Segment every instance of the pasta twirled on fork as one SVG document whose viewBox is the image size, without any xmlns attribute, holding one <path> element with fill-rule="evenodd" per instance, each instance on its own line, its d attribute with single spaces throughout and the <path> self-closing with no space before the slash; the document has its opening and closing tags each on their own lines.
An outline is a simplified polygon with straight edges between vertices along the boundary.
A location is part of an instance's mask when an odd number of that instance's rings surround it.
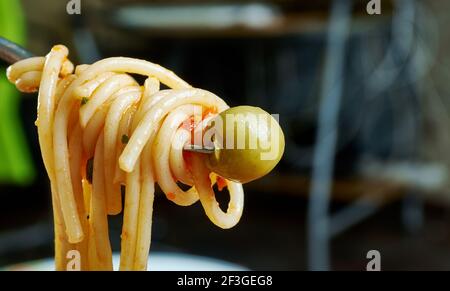
<svg viewBox="0 0 450 291">
<path fill-rule="evenodd" d="M 22 92 L 35 92 L 39 89 L 37 126 L 42 156 L 51 184 L 55 231 L 55 261 L 57 270 L 66 270 L 66 255 L 69 250 L 78 250 L 81 255 L 81 269 L 86 270 L 112 270 L 112 255 L 108 231 L 108 215 L 115 215 L 123 211 L 120 270 L 146 270 L 150 244 L 154 191 L 154 186 L 157 182 L 168 199 L 179 205 L 188 206 L 199 200 L 210 220 L 221 228 L 232 228 L 240 219 L 243 208 L 243 191 L 241 183 L 225 180 L 230 194 L 230 201 L 226 213 L 220 209 L 211 186 L 218 178 L 207 166 L 203 154 L 183 153 L 183 145 L 190 142 L 192 129 L 205 126 L 207 120 L 228 108 L 224 101 L 212 93 L 205 90 L 194 88 L 167 69 L 147 61 L 130 58 L 117 57 L 101 60 L 91 65 L 80 65 L 76 67 L 68 60 L 68 48 L 57 44 L 46 57 L 36 57 L 23 60 L 8 68 L 7 77 Z M 139 84 L 130 74 L 139 74 L 147 77 L 143 85 Z M 176 183 L 181 182 L 192 187 L 184 192 Z M 125 198 L 122 202 L 121 189 L 125 185 Z M 160 84 L 166 85 L 169 89 L 160 90 Z"/>
</svg>

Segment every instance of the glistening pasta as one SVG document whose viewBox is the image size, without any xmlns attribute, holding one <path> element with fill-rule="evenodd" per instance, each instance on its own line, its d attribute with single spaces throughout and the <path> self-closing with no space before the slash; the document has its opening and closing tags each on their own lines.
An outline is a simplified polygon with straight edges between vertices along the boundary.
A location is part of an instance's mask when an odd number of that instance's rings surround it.
<svg viewBox="0 0 450 291">
<path fill-rule="evenodd" d="M 50 180 L 54 213 L 55 239 L 55 262 L 57 270 L 66 270 L 66 254 L 71 250 L 77 250 L 81 255 L 81 270 L 112 270 L 112 255 L 108 231 L 108 215 L 115 215 L 123 211 L 123 226 L 121 240 L 120 270 L 145 270 L 150 246 L 154 191 L 154 186 L 157 182 L 167 198 L 178 205 L 187 206 L 200 200 L 206 214 L 213 223 L 222 228 L 232 228 L 240 219 L 243 208 L 243 189 L 241 184 L 218 177 L 206 165 L 203 155 L 183 152 L 183 144 L 190 142 L 192 128 L 205 126 L 205 121 L 228 108 L 224 101 L 210 92 L 192 87 L 169 70 L 147 61 L 130 58 L 116 57 L 101 60 L 91 65 L 80 65 L 76 67 L 68 60 L 68 48 L 57 44 L 46 57 L 34 57 L 20 61 L 8 68 L 7 77 L 22 93 L 39 91 L 36 123 L 43 160 Z M 225 182 L 230 194 L 230 201 L 226 213 L 220 209 L 211 186 L 218 181 Z M 143 85 L 139 84 L 130 74 L 138 74 L 147 77 Z M 192 187 L 187 191 L 183 191 L 176 182 L 181 182 Z M 169 89 L 160 90 L 160 83 L 166 85 Z M 124 202 L 120 193 L 125 188 Z"/>
</svg>

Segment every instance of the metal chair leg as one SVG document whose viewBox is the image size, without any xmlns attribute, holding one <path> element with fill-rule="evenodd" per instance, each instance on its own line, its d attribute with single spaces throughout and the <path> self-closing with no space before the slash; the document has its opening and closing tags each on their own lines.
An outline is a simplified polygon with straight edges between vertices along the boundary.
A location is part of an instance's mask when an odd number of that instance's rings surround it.
<svg viewBox="0 0 450 291">
<path fill-rule="evenodd" d="M 308 261 L 310 270 L 330 270 L 330 238 L 329 209 L 330 193 L 332 185 L 335 150 L 338 132 L 338 118 L 342 94 L 342 80 L 344 71 L 345 49 L 350 27 L 352 0 L 334 0 L 332 7 L 327 38 L 327 43 L 325 59 L 324 76 L 322 84 L 321 102 L 318 120 L 318 129 L 313 161 L 312 182 L 310 190 L 310 197 L 308 209 Z"/>
</svg>

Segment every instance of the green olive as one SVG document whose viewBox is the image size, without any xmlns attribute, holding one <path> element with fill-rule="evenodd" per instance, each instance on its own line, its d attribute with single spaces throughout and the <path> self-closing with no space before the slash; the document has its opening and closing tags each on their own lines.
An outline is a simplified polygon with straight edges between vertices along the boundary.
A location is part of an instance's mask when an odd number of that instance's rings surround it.
<svg viewBox="0 0 450 291">
<path fill-rule="evenodd" d="M 214 172 L 227 179 L 242 183 L 246 183 L 259 178 L 269 173 L 279 162 L 283 154 L 285 145 L 283 132 L 275 118 L 260 108 L 248 106 L 237 106 L 224 111 L 214 118 L 210 124 L 210 128 L 214 128 L 215 132 L 212 139 L 214 144 L 215 152 L 209 155 L 207 162 L 208 167 Z"/>
</svg>

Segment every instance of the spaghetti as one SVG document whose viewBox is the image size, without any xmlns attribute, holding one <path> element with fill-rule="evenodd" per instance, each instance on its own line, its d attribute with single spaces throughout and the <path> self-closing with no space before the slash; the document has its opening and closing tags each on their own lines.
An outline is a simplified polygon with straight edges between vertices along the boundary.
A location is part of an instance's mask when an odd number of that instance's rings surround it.
<svg viewBox="0 0 450 291">
<path fill-rule="evenodd" d="M 71 250 L 77 250 L 81 254 L 81 270 L 112 270 L 112 255 L 108 231 L 108 215 L 115 215 L 123 211 L 123 224 L 121 242 L 120 270 L 145 270 L 150 246 L 154 191 L 154 184 L 158 184 L 169 200 L 179 205 L 188 206 L 200 200 L 206 214 L 213 223 L 222 228 L 231 228 L 239 221 L 243 208 L 243 189 L 240 183 L 218 178 L 206 165 L 204 155 L 195 153 L 183 153 L 183 145 L 190 142 L 191 131 L 206 126 L 207 119 L 229 108 L 224 101 L 212 93 L 192 87 L 169 70 L 147 61 L 130 58 L 117 57 L 101 60 L 91 65 L 80 65 L 76 67 L 68 60 L 68 48 L 57 44 L 46 57 L 34 57 L 20 61 L 8 68 L 7 77 L 22 93 L 39 91 L 36 123 L 43 160 L 50 180 L 54 213 L 55 239 L 55 264 L 57 270 L 66 270 L 66 253 Z M 226 186 L 231 194 L 227 212 L 223 212 L 217 203 L 212 186 L 219 179 L 220 188 Z M 142 86 L 129 74 L 138 74 L 147 77 Z M 179 187 L 178 182 L 192 186 L 187 192 Z M 166 85 L 169 89 L 160 90 L 160 83 Z M 120 193 L 125 188 L 124 202 Z"/>
</svg>

